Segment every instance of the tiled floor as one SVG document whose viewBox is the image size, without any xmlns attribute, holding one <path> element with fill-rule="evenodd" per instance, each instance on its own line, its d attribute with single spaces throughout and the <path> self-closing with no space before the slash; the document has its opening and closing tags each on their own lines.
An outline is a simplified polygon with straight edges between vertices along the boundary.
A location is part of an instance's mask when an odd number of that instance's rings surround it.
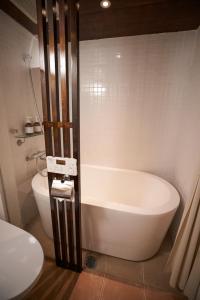
<svg viewBox="0 0 200 300">
<path fill-rule="evenodd" d="M 183 296 L 178 295 L 168 292 L 159 291 L 154 289 L 126 284 L 119 281 L 115 280 L 89 272 L 84 271 L 80 274 L 67 270 L 62 269 L 55 266 L 54 260 L 46 258 L 43 271 L 41 276 L 37 283 L 33 288 L 26 296 L 24 300 L 185 300 Z"/>
<path fill-rule="evenodd" d="M 78 279 L 78 280 L 73 290 L 71 295 L 70 300 L 84 300 L 88 299 L 93 300 L 134 300 L 132 299 L 139 300 L 183 300 L 184 297 L 172 293 L 159 291 L 152 289 L 130 285 L 114 280 L 104 277 L 90 273 L 82 272 Z"/>
<path fill-rule="evenodd" d="M 43 248 L 46 258 L 44 271 L 40 280 L 27 299 L 51 299 L 90 300 L 122 300 L 130 299 L 141 300 L 162 300 L 183 299 L 180 294 L 169 286 L 169 274 L 164 271 L 165 266 L 171 246 L 170 242 L 167 238 L 162 247 L 157 255 L 151 259 L 144 262 L 134 262 L 121 259 L 97 253 L 87 251 L 83 251 L 83 264 L 84 270 L 80 276 L 70 271 L 61 269 L 55 266 L 53 258 L 54 258 L 53 242 L 46 235 L 41 225 L 39 217 L 25 229 L 36 237 L 40 242 Z M 85 263 L 89 255 L 94 257 L 96 262 L 94 268 L 88 268 Z M 53 280 L 53 284 L 49 283 Z"/>
</svg>

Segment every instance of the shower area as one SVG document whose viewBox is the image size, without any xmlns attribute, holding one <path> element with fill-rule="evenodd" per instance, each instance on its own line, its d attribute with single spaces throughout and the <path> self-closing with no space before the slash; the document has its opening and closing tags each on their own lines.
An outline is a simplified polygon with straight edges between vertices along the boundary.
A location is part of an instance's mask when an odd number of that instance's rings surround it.
<svg viewBox="0 0 200 300">
<path fill-rule="evenodd" d="M 83 272 L 112 279 L 124 284 L 152 289 L 182 299 L 180 292 L 169 285 L 170 273 L 165 267 L 174 242 L 184 207 L 192 196 L 200 168 L 200 142 L 198 138 L 200 127 L 200 58 L 200 33 L 197 9 L 198 5 L 196 1 L 185 19 L 189 4 L 178 4 L 174 6 L 176 13 L 181 12 L 176 21 L 172 18 L 165 27 L 148 18 L 147 10 L 151 11 L 151 5 L 157 5 L 157 9 L 166 9 L 166 18 L 170 16 L 170 9 L 162 3 L 167 1 L 143 1 L 132 4 L 128 1 L 111 1 L 111 7 L 104 8 L 96 1 L 80 1 L 79 12 L 79 71 L 80 133 L 80 190 L 81 254 Z M 25 1 L 9 1 L 30 20 L 33 27 L 28 29 L 18 23 L 0 5 L 0 118 L 1 122 L 0 131 L 1 144 L 0 153 L 0 217 L 27 231 L 36 237 L 42 246 L 47 262 L 58 262 L 52 225 L 52 207 L 50 202 L 48 181 L 47 158 L 52 155 L 58 157 L 73 157 L 73 130 L 68 128 L 70 133 L 66 139 L 69 147 L 56 156 L 56 143 L 51 154 L 47 146 L 47 130 L 55 139 L 55 131 L 43 128 L 44 99 L 43 88 L 41 84 L 41 44 L 37 31 L 38 18 L 36 1 L 31 0 L 29 4 Z M 59 122 L 73 122 L 72 118 L 73 112 L 72 55 L 67 63 L 69 70 L 69 119 L 62 120 L 62 113 Z M 24 127 L 27 116 L 40 124 L 40 132 L 29 135 L 25 134 Z M 67 243 L 67 257 L 70 257 L 70 222 L 66 221 Z M 63 205 L 65 218 L 70 216 L 68 203 Z M 140 21 L 140 8 L 146 16 L 147 21 Z M 71 39 L 66 45 L 71 56 Z M 75 208 L 70 212 L 75 224 Z M 37 287 L 30 295 L 30 299 L 37 294 Z M 58 54 L 60 55 L 60 40 L 58 40 Z M 126 12 L 127 22 L 121 16 Z M 53 63 L 49 54 L 49 67 Z M 62 73 L 62 60 L 58 65 Z M 76 236 L 73 223 L 71 231 Z M 72 207 L 76 201 L 73 194 Z M 61 206 L 57 203 L 58 214 Z M 62 92 L 59 85 L 59 98 Z M 63 225 L 59 219 L 58 226 Z M 60 130 L 62 136 L 65 129 Z M 133 15 L 136 19 L 132 23 Z"/>
</svg>

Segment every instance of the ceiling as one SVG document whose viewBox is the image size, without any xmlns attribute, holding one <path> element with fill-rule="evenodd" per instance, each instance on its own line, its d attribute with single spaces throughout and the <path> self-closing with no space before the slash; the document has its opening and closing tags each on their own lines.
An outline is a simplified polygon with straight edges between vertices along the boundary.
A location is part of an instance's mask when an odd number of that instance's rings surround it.
<svg viewBox="0 0 200 300">
<path fill-rule="evenodd" d="M 100 0 L 80 0 L 80 40 L 86 40 L 106 38 L 125 36 L 157 33 L 179 31 L 196 29 L 200 24 L 200 0 L 111 0 L 111 7 L 107 9 L 100 8 Z M 26 27 L 27 19 L 32 22 L 32 27 L 30 23 L 28 29 L 31 28 L 33 34 L 37 32 L 36 22 L 37 18 L 36 13 L 36 0 L 1 0 L 0 4 L 0 8 L 4 6 L 4 12 L 7 5 L 7 14 L 12 8 L 13 12 L 10 15 L 14 18 L 17 12 L 7 3 L 12 2 L 25 16 L 24 22 L 21 14 L 18 14 L 18 22 Z"/>
<path fill-rule="evenodd" d="M 36 0 L 10 0 L 13 4 L 23 12 L 28 17 L 35 23 L 37 23 L 37 19 L 36 6 Z"/>
<path fill-rule="evenodd" d="M 80 40 L 105 38 L 123 36 L 145 34 L 165 32 L 178 31 L 196 29 L 200 24 L 200 0 L 111 0 L 111 7 L 107 9 L 102 9 L 99 4 L 100 0 L 80 0 Z"/>
</svg>

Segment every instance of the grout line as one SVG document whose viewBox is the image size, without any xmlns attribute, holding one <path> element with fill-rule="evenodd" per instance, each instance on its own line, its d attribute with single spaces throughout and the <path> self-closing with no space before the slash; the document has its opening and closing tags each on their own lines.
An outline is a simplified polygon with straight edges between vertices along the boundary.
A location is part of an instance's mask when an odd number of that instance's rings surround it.
<svg viewBox="0 0 200 300">
<path fill-rule="evenodd" d="M 99 294 L 98 300 L 103 300 L 103 294 L 105 286 L 105 275 L 103 275 L 102 278 L 102 282 Z"/>
<path fill-rule="evenodd" d="M 104 291 L 107 278 L 107 272 L 108 274 L 107 266 L 108 268 L 107 256 L 104 256 L 104 268 L 102 276 L 102 284 L 101 288 L 100 299 L 98 300 L 103 300 L 103 295 Z"/>
<path fill-rule="evenodd" d="M 145 277 L 144 273 L 145 275 L 144 268 L 144 264 L 142 261 L 142 274 L 143 288 L 144 296 L 144 300 L 147 300 L 146 289 L 145 281 Z"/>
</svg>

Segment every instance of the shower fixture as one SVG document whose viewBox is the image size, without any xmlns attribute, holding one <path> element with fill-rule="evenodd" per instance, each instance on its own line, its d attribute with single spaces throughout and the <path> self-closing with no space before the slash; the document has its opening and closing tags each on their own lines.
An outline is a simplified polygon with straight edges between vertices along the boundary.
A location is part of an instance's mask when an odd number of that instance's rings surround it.
<svg viewBox="0 0 200 300">
<path fill-rule="evenodd" d="M 38 151 L 29 156 L 26 156 L 26 161 L 29 161 L 39 158 L 42 160 L 45 160 L 46 158 L 46 154 L 44 150 L 40 151 Z"/>
<path fill-rule="evenodd" d="M 47 170 L 45 169 L 40 169 L 39 161 L 46 161 L 46 153 L 43 149 L 42 151 L 38 151 L 34 153 L 33 153 L 30 155 L 26 156 L 26 161 L 29 162 L 33 160 L 35 160 L 36 165 L 36 169 L 39 174 L 43 177 L 47 177 Z"/>
<path fill-rule="evenodd" d="M 35 108 L 35 110 L 39 120 L 42 134 L 44 134 L 44 132 L 43 128 L 41 124 L 42 124 L 42 119 L 40 115 L 38 104 L 38 103 L 35 90 L 33 80 L 31 69 L 31 65 L 32 57 L 30 54 L 26 53 L 24 53 L 22 58 L 24 62 L 26 67 L 28 68 L 28 72 L 31 86 Z"/>
</svg>

